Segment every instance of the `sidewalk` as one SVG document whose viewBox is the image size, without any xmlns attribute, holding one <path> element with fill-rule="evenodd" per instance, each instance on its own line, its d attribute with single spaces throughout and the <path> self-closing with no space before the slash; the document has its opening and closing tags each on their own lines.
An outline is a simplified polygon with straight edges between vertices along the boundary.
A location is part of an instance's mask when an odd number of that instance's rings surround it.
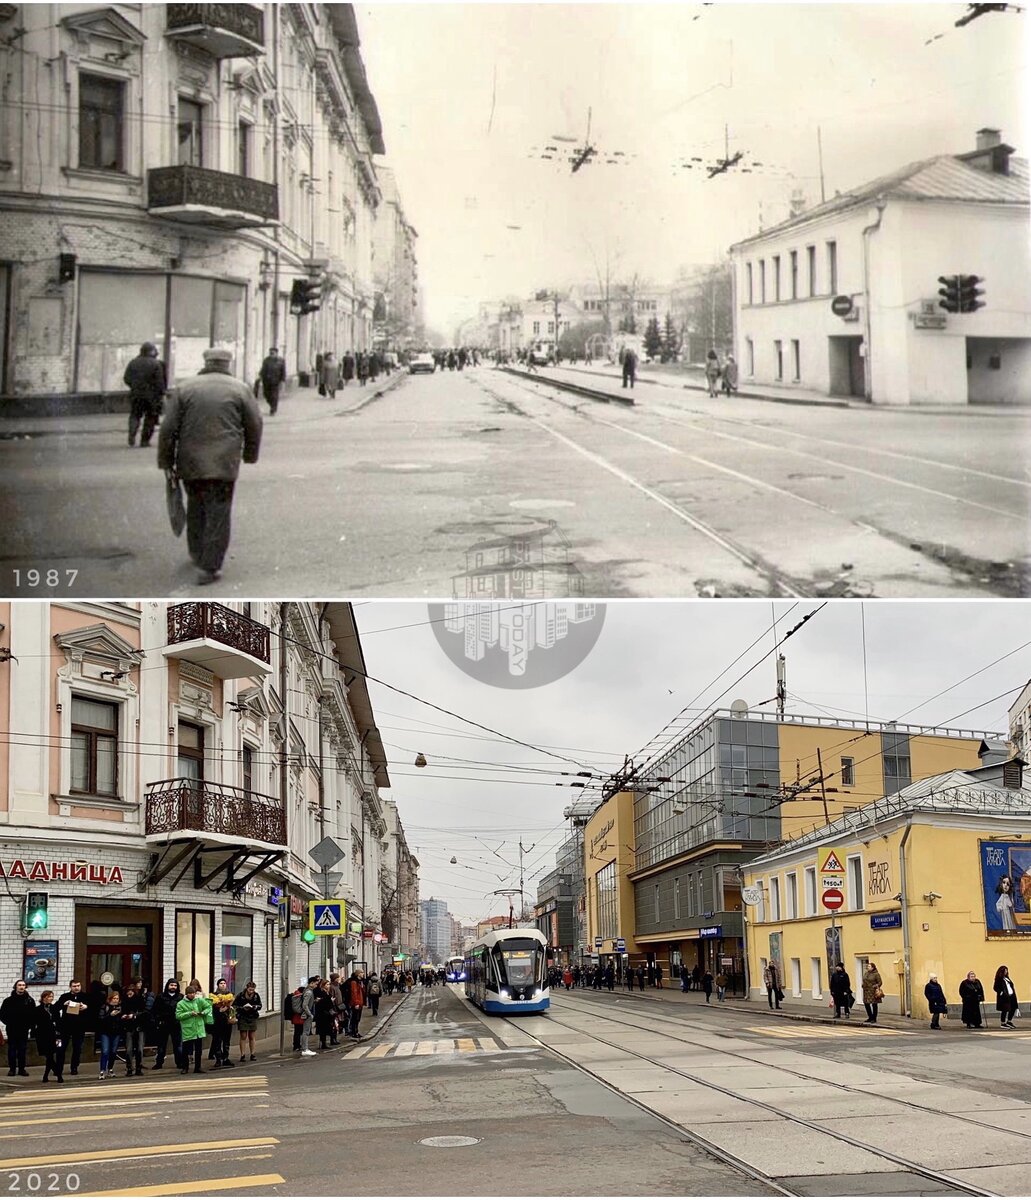
<svg viewBox="0 0 1031 1200">
<path fill-rule="evenodd" d="M 296 424 L 308 421 L 320 421 L 328 417 L 346 417 L 358 412 L 400 384 L 407 376 L 407 372 L 399 369 L 364 388 L 354 382 L 338 392 L 335 401 L 320 397 L 316 388 L 294 388 L 281 396 L 278 413 L 274 417 L 269 414 L 267 404 L 259 398 L 259 406 L 266 424 Z M 104 435 L 124 442 L 127 434 L 128 409 L 124 412 L 112 413 L 108 412 L 6 417 L 0 410 L 0 441 L 15 441 L 45 436 Z"/>
<path fill-rule="evenodd" d="M 905 414 L 923 416 L 983 416 L 1000 417 L 1026 414 L 1031 406 L 1025 404 L 923 405 L 898 405 L 876 404 L 863 400 L 832 397 L 810 389 L 744 383 L 729 400 L 743 398 L 790 405 L 854 410 L 875 413 Z M 693 375 L 648 364 L 638 367 L 636 385 L 646 384 L 676 391 L 690 390 L 707 395 L 708 389 L 701 367 Z M 541 370 L 541 378 L 547 378 L 547 373 L 555 370 L 609 378 L 621 383 L 621 370 L 618 365 L 600 364 L 592 367 L 564 365 L 558 368 L 548 367 Z M 719 400 L 728 400 L 720 390 Z"/>
<path fill-rule="evenodd" d="M 632 993 L 617 987 L 613 995 L 629 996 L 682 1008 L 712 1009 L 725 1011 L 737 1017 L 770 1018 L 813 1024 L 835 1026 L 862 1027 L 866 1020 L 865 1011 L 859 998 L 850 1018 L 835 1019 L 829 993 L 825 996 L 824 1007 L 785 1000 L 780 1009 L 770 1009 L 766 1000 L 748 1000 L 741 997 L 728 997 L 721 1005 L 714 996 L 709 1005 L 705 1004 L 704 993 L 699 991 L 682 992 L 678 982 L 668 986 L 665 980 L 662 988 L 646 988 L 643 993 L 635 988 Z M 908 1018 L 882 1012 L 878 1016 L 878 1026 L 912 1032 L 929 1030 L 927 1020 L 922 1018 Z M 958 1020 L 951 1017 L 945 1024 L 962 1027 Z M 573 989 L 579 993 L 593 994 L 592 989 Z"/>
</svg>

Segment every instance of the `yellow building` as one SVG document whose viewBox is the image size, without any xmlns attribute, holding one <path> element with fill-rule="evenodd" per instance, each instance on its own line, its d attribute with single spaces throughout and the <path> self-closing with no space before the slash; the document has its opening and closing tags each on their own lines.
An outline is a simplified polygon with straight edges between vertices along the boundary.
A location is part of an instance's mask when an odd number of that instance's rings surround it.
<svg viewBox="0 0 1031 1200">
<path fill-rule="evenodd" d="M 606 799 L 589 819 L 584 831 L 584 843 L 588 944 L 593 954 L 603 963 L 623 957 L 636 958 L 638 950 L 634 937 L 635 924 L 634 887 L 628 877 L 634 861 L 633 847 L 634 793 L 619 792 Z"/>
<path fill-rule="evenodd" d="M 744 871 L 747 924 L 746 940 L 751 999 L 763 999 L 762 973 L 769 962 L 776 961 L 787 1001 L 825 1008 L 831 1003 L 827 980 L 837 961 L 844 963 L 858 1001 L 862 1000 L 861 979 L 868 962 L 881 973 L 884 1012 L 924 1017 L 929 1012 L 923 989 L 931 974 L 938 976 L 951 1008 L 959 1009 L 958 984 L 971 969 L 983 983 L 989 1019 L 995 1014 L 992 984 L 998 966 L 1007 964 L 1021 999 L 1031 994 L 1031 789 L 1022 787 L 1023 760 L 1011 757 L 1005 743 L 987 740 L 980 745 L 981 766 L 933 775 L 794 839 L 751 862 Z"/>
<path fill-rule="evenodd" d="M 965 730 L 768 713 L 736 705 L 730 710 L 716 710 L 635 771 L 634 836 L 620 840 L 632 848 L 636 915 L 632 930 L 642 954 L 673 974 L 697 966 L 726 974 L 732 996 L 745 994 L 744 934 L 741 892 L 742 869 L 770 847 L 788 841 L 910 785 L 914 780 L 952 770 L 977 767 L 982 733 Z"/>
</svg>

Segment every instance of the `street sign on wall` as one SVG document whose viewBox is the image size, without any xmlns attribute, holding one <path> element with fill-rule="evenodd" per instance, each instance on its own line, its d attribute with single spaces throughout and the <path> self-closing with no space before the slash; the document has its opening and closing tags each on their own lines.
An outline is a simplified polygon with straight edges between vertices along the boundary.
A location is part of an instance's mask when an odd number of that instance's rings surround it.
<svg viewBox="0 0 1031 1200">
<path fill-rule="evenodd" d="M 870 926 L 872 930 L 883 929 L 900 928 L 902 924 L 902 914 L 900 910 L 890 911 L 890 912 L 874 914 L 870 915 Z"/>
</svg>

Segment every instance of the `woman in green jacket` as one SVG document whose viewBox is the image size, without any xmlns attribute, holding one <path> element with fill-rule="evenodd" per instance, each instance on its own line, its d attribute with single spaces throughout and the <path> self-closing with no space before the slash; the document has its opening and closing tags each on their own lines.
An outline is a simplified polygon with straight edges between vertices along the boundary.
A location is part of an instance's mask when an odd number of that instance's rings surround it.
<svg viewBox="0 0 1031 1200">
<path fill-rule="evenodd" d="M 187 988 L 185 998 L 176 1005 L 176 1018 L 180 1024 L 182 1039 L 182 1062 L 181 1073 L 188 1073 L 191 1054 L 194 1060 L 194 1073 L 204 1073 L 201 1062 L 206 1026 L 212 1022 L 212 1008 L 210 1000 L 191 983 Z"/>
</svg>

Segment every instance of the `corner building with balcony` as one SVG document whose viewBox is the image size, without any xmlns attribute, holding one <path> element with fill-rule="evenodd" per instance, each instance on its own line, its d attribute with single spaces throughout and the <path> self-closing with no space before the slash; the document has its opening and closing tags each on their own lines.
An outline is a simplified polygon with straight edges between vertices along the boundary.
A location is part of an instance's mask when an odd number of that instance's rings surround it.
<svg viewBox="0 0 1031 1200">
<path fill-rule="evenodd" d="M 251 383 L 270 345 L 279 346 L 290 377 L 313 371 L 318 353 L 371 347 L 374 228 L 380 199 L 374 157 L 384 151 L 380 120 L 361 57 L 355 12 L 350 4 L 150 4 L 107 6 L 30 3 L 0 5 L 0 58 L 5 90 L 0 115 L 0 389 L 6 408 L 26 411 L 107 406 L 124 396 L 123 371 L 143 341 L 153 342 L 167 366 L 170 384 L 201 369 L 204 348 L 223 346 L 233 351 L 233 373 Z M 290 295 L 296 279 L 322 278 L 322 308 L 304 316 L 290 315 Z"/>
<path fill-rule="evenodd" d="M 417 883 L 399 817 L 380 795 L 390 778 L 365 684 L 361 649 L 350 605 L 318 602 L 280 604 L 15 602 L 0 605 L 0 641 L 12 654 L 0 667 L 0 728 L 12 732 L 0 747 L 0 956 L 14 978 L 24 971 L 33 939 L 45 939 L 61 990 L 71 978 L 120 984 L 137 975 L 157 991 L 167 978 L 198 979 L 207 988 L 222 976 L 237 990 L 253 977 L 266 1007 L 259 1036 L 278 1037 L 283 993 L 309 974 L 361 964 L 378 970 L 403 950 L 391 889 L 399 876 L 407 904 Z M 346 929 L 308 945 L 299 936 L 311 901 L 322 896 L 309 850 L 328 835 L 343 852 L 335 894 L 347 902 Z M 44 934 L 23 935 L 21 901 L 28 889 L 48 893 L 48 926 Z M 38 999 L 45 975 L 31 989 Z"/>
</svg>

